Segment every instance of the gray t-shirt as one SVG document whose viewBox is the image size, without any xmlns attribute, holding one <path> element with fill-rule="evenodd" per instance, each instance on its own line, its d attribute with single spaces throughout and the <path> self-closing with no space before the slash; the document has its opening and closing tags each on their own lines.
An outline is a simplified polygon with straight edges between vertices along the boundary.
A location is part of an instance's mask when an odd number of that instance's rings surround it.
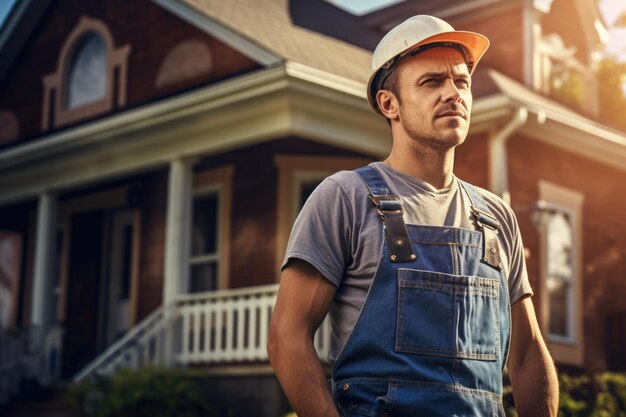
<svg viewBox="0 0 626 417">
<path fill-rule="evenodd" d="M 312 265 L 338 288 L 330 312 L 332 332 L 329 359 L 333 362 L 346 342 L 355 324 L 378 266 L 383 242 L 383 223 L 369 198 L 368 188 L 358 174 L 352 171 L 341 171 L 325 179 L 312 193 L 296 220 L 291 233 L 282 267 L 286 266 L 290 259 L 301 259 Z M 392 192 L 403 200 L 404 219 L 407 224 L 456 227 L 477 230 L 470 208 L 471 202 L 455 177 L 450 186 L 438 190 L 428 183 L 394 170 L 381 162 L 369 164 L 378 170 Z M 499 237 L 503 270 L 507 277 L 511 304 L 526 295 L 532 294 L 525 263 L 523 246 L 517 221 L 511 208 L 500 198 L 486 190 L 478 188 L 491 212 L 500 222 Z"/>
</svg>

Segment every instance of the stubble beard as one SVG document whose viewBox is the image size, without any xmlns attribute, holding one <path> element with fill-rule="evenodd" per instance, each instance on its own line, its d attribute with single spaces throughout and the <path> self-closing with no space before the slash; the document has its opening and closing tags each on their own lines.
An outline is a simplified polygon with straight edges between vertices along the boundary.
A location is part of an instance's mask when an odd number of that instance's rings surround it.
<svg viewBox="0 0 626 417">
<path fill-rule="evenodd" d="M 407 134 L 411 140 L 410 144 L 413 149 L 417 151 L 421 150 L 423 152 L 429 149 L 436 152 L 445 152 L 460 145 L 465 141 L 468 131 L 467 126 L 463 126 L 464 122 L 455 119 L 443 120 L 439 120 L 435 119 L 429 127 L 422 120 L 422 123 L 417 123 L 409 119 L 405 118 L 406 123 L 404 127 Z"/>
</svg>

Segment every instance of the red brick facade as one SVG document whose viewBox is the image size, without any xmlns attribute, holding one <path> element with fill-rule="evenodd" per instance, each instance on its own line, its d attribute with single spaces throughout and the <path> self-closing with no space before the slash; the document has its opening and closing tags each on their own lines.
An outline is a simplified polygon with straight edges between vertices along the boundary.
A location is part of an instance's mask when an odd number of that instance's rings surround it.
<svg viewBox="0 0 626 417">
<path fill-rule="evenodd" d="M 583 305 L 578 307 L 582 309 L 585 341 L 584 368 L 588 370 L 606 370 L 606 328 L 608 315 L 626 311 L 626 281 L 623 274 L 626 269 L 626 220 L 623 215 L 626 204 L 626 172 L 526 137 L 518 136 L 509 141 L 508 151 L 512 206 L 516 209 L 525 245 L 530 249 L 531 256 L 526 260 L 536 299 L 540 297 L 538 280 L 541 275 L 538 258 L 539 248 L 537 231 L 531 220 L 530 209 L 538 200 L 538 181 L 545 180 L 579 191 L 584 195 L 583 214 L 583 269 L 581 278 L 583 283 Z M 538 314 L 546 313 L 539 309 Z"/>
</svg>

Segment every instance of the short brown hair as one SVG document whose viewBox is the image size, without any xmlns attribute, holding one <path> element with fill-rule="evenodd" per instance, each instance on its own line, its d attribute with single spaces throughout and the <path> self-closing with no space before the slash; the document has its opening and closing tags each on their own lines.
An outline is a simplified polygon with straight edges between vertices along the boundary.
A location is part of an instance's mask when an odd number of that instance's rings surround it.
<svg viewBox="0 0 626 417">
<path fill-rule="evenodd" d="M 397 70 L 393 70 L 382 83 L 381 88 L 383 90 L 387 90 L 391 92 L 400 100 L 400 92 L 398 84 L 398 75 Z"/>
</svg>

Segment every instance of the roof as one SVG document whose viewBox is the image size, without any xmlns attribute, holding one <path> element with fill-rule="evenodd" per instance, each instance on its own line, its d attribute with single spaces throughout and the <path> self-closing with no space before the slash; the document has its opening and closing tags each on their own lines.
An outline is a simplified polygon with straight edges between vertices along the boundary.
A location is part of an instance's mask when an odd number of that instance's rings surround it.
<svg viewBox="0 0 626 417">
<path fill-rule="evenodd" d="M 371 57 L 371 52 L 343 41 L 297 26 L 293 23 L 289 13 L 288 0 L 178 0 L 183 4 L 254 43 L 283 60 L 295 62 L 364 84 L 368 81 Z"/>
<path fill-rule="evenodd" d="M 548 98 L 532 90 L 520 83 L 493 69 L 488 69 L 487 71 L 491 79 L 500 92 L 505 95 L 512 101 L 526 107 L 531 111 L 544 113 L 550 118 L 563 121 L 582 130 L 595 129 L 601 129 L 606 139 L 613 141 L 622 145 L 626 145 L 626 139 L 623 133 L 616 130 L 612 129 L 601 123 L 588 118 L 562 104 Z"/>
<path fill-rule="evenodd" d="M 483 127 L 492 128 L 498 119 L 511 114 L 511 110 L 520 109 L 533 115 L 520 127 L 520 131 L 538 140 L 597 161 L 602 164 L 612 166 L 621 170 L 626 170 L 626 134 L 586 117 L 567 107 L 531 90 L 522 84 L 492 69 L 486 69 L 486 75 L 490 80 L 488 89 L 493 93 L 484 95 L 474 101 L 472 116 L 472 127 L 477 128 L 482 123 Z"/>
</svg>

